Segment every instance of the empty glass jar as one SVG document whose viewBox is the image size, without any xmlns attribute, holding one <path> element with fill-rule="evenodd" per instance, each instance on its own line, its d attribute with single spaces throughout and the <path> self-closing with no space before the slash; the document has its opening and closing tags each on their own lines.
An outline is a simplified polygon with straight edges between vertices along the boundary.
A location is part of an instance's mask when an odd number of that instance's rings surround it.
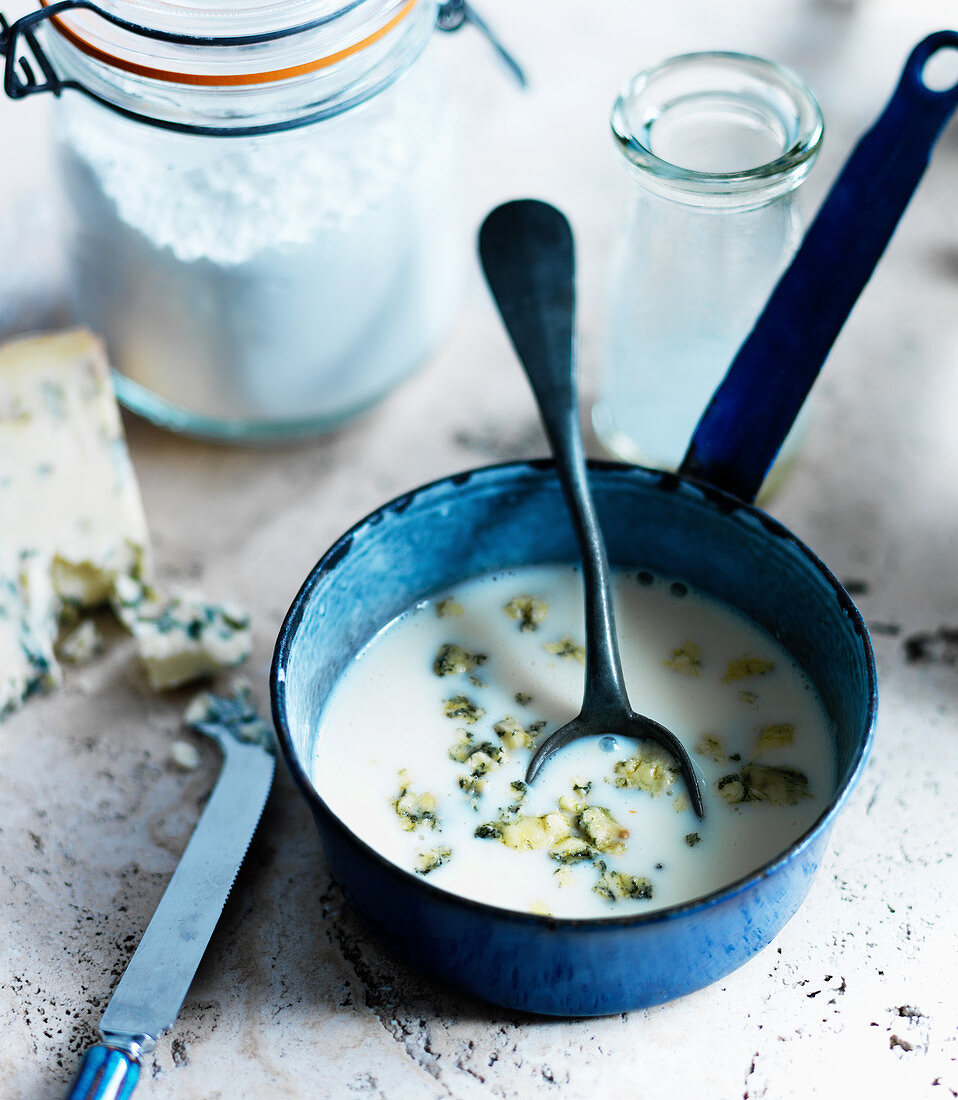
<svg viewBox="0 0 958 1100">
<path fill-rule="evenodd" d="M 773 63 L 745 55 L 713 52 L 681 55 L 637 76 L 618 97 L 612 113 L 612 130 L 633 182 L 626 222 L 613 257 L 604 348 L 593 424 L 606 449 L 626 460 L 674 470 L 681 462 L 696 424 L 800 240 L 802 225 L 793 198 L 819 151 L 823 130 L 820 108 L 809 90 L 797 77 Z"/>
</svg>

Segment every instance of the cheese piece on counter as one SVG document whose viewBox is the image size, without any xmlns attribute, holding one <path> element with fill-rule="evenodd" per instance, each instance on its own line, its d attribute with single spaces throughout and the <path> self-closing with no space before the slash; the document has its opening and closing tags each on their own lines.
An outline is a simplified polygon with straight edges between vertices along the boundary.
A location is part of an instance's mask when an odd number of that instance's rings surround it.
<svg viewBox="0 0 958 1100">
<path fill-rule="evenodd" d="M 56 645 L 56 652 L 61 661 L 74 665 L 84 665 L 93 660 L 104 649 L 104 641 L 93 619 L 88 618 L 82 620 L 78 625 L 62 634 Z M 65 626 L 61 621 L 61 632 Z"/>
<path fill-rule="evenodd" d="M 108 364 L 100 341 L 84 330 L 18 339 L 0 348 L 0 539 L 15 553 L 30 551 L 49 562 L 54 591 L 64 600 L 86 608 L 106 602 L 118 575 L 142 575 L 148 567 L 148 530 L 112 387 Z"/>
<path fill-rule="evenodd" d="M 211 604 L 200 597 L 160 596 L 152 584 L 148 529 L 101 342 L 84 330 L 21 338 L 0 348 L 0 719 L 36 692 L 54 686 L 61 676 L 54 649 L 60 629 L 70 630 L 59 642 L 62 659 L 79 663 L 92 659 L 101 646 L 94 624 L 81 618 L 83 610 L 109 603 L 133 637 L 153 689 L 172 688 L 242 663 L 252 649 L 248 614 L 230 606 Z"/>
<path fill-rule="evenodd" d="M 90 333 L 80 330 L 60 334 L 28 337 L 0 346 L 0 717 L 14 709 L 33 693 L 54 686 L 60 677 L 54 649 L 63 602 L 85 608 L 105 601 L 120 573 L 142 573 L 148 561 L 148 533 L 102 346 Z"/>
<path fill-rule="evenodd" d="M 13 710 L 31 695 L 56 685 L 61 675 L 52 650 L 57 631 L 56 600 L 47 569 L 37 553 L 23 552 L 17 554 L 7 551 L 0 559 L 0 719 Z"/>
<path fill-rule="evenodd" d="M 117 616 L 135 638 L 139 655 L 153 690 L 170 689 L 239 665 L 249 656 L 252 646 L 249 614 L 234 605 L 210 603 L 199 596 L 178 596 L 162 597 L 133 578 L 118 577 L 112 604 Z"/>
<path fill-rule="evenodd" d="M 236 677 L 230 686 L 230 695 L 215 695 L 209 692 L 202 692 L 192 699 L 183 714 L 184 724 L 192 730 L 215 737 L 224 727 L 241 742 L 264 745 L 275 752 L 275 735 L 272 725 L 261 717 L 252 701 L 250 684 L 245 677 Z"/>
</svg>

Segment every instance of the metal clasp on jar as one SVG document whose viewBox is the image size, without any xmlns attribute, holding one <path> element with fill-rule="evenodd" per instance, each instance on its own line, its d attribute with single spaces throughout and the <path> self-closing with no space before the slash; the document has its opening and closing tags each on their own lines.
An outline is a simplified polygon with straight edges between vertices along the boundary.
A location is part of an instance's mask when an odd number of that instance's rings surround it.
<svg viewBox="0 0 958 1100">
<path fill-rule="evenodd" d="M 522 88 L 527 87 L 527 79 L 523 70 L 514 56 L 507 49 L 485 20 L 481 17 L 471 5 L 462 0 L 448 0 L 439 4 L 437 15 L 437 28 L 446 32 L 455 32 L 467 23 L 471 23 L 479 32 L 483 34 Z"/>
<path fill-rule="evenodd" d="M 62 2 L 34 11 L 10 24 L 0 12 L 0 51 L 5 57 L 4 76 L 4 90 L 10 99 L 20 99 L 36 93 L 50 92 L 57 96 L 64 88 L 77 86 L 73 82 L 60 80 L 37 40 L 34 31 L 37 25 L 63 11 L 71 8 L 82 7 L 98 10 L 83 0 L 62 0 Z M 18 55 L 20 38 L 25 43 L 45 79 L 42 83 L 37 78 L 30 60 L 22 54 Z"/>
</svg>

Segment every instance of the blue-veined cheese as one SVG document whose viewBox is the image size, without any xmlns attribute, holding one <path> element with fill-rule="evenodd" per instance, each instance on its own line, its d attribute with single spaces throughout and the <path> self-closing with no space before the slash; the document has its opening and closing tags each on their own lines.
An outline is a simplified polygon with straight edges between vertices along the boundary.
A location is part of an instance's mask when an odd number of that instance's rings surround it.
<svg viewBox="0 0 958 1100">
<path fill-rule="evenodd" d="M 77 331 L 18 339 L 0 348 L 0 716 L 14 709 L 28 696 L 57 682 L 59 672 L 53 649 L 62 607 L 67 603 L 84 609 L 105 602 L 118 575 L 141 574 L 148 566 L 147 527 L 102 347 L 90 333 Z"/>
<path fill-rule="evenodd" d="M 77 330 L 16 340 L 0 348 L 0 718 L 32 694 L 54 685 L 60 678 L 54 648 L 64 611 L 69 611 L 72 633 L 60 641 L 64 659 L 81 661 L 94 657 L 99 644 L 92 622 L 77 622 L 77 613 L 109 602 L 134 639 L 152 688 L 174 687 L 241 663 L 252 647 L 247 613 L 197 597 L 159 595 L 153 581 L 145 517 L 102 345 L 89 332 Z"/>
<path fill-rule="evenodd" d="M 176 687 L 240 664 L 248 657 L 252 647 L 249 614 L 235 605 L 210 603 L 201 596 L 163 596 L 131 577 L 119 577 L 116 581 L 112 605 L 117 616 L 135 638 L 139 655 L 153 690 L 163 690 Z"/>
<path fill-rule="evenodd" d="M 11 550 L 0 561 L 0 718 L 18 707 L 22 701 L 34 693 L 55 686 L 59 679 L 59 668 L 55 659 L 53 646 L 57 631 L 56 600 L 47 568 L 37 553 L 26 551 L 14 554 Z"/>
<path fill-rule="evenodd" d="M 104 643 L 96 624 L 92 617 L 81 620 L 78 625 L 66 631 L 57 642 L 56 652 L 61 661 L 74 665 L 81 665 L 89 663 L 102 651 Z"/>
<path fill-rule="evenodd" d="M 49 566 L 55 592 L 63 599 L 85 608 L 106 602 L 118 575 L 141 575 L 148 567 L 148 533 L 140 496 L 113 391 L 107 362 L 100 342 L 87 331 L 77 330 L 59 334 L 27 337 L 0 347 L 0 541 L 9 552 L 33 551 Z"/>
<path fill-rule="evenodd" d="M 226 696 L 203 692 L 193 697 L 183 714 L 184 725 L 195 731 L 215 737 L 225 729 L 241 742 L 263 745 L 275 751 L 275 735 L 271 724 L 261 717 L 252 701 L 250 684 L 245 677 L 236 677 L 230 686 L 230 694 Z"/>
</svg>

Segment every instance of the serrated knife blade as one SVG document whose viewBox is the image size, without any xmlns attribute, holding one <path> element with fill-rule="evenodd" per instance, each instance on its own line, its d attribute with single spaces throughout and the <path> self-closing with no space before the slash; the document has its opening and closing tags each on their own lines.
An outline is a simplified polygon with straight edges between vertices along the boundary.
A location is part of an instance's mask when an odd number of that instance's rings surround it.
<svg viewBox="0 0 958 1100">
<path fill-rule="evenodd" d="M 68 1100 L 126 1100 L 139 1078 L 139 1057 L 153 1050 L 161 1033 L 173 1026 L 217 923 L 263 811 L 275 771 L 275 750 L 272 730 L 253 710 L 244 692 L 231 699 L 212 695 L 202 696 L 187 714 L 188 725 L 218 741 L 223 753 L 223 766 L 208 802 L 154 914 L 109 1003 L 100 1024 L 102 1043 L 88 1049 L 68 1094 Z"/>
</svg>

